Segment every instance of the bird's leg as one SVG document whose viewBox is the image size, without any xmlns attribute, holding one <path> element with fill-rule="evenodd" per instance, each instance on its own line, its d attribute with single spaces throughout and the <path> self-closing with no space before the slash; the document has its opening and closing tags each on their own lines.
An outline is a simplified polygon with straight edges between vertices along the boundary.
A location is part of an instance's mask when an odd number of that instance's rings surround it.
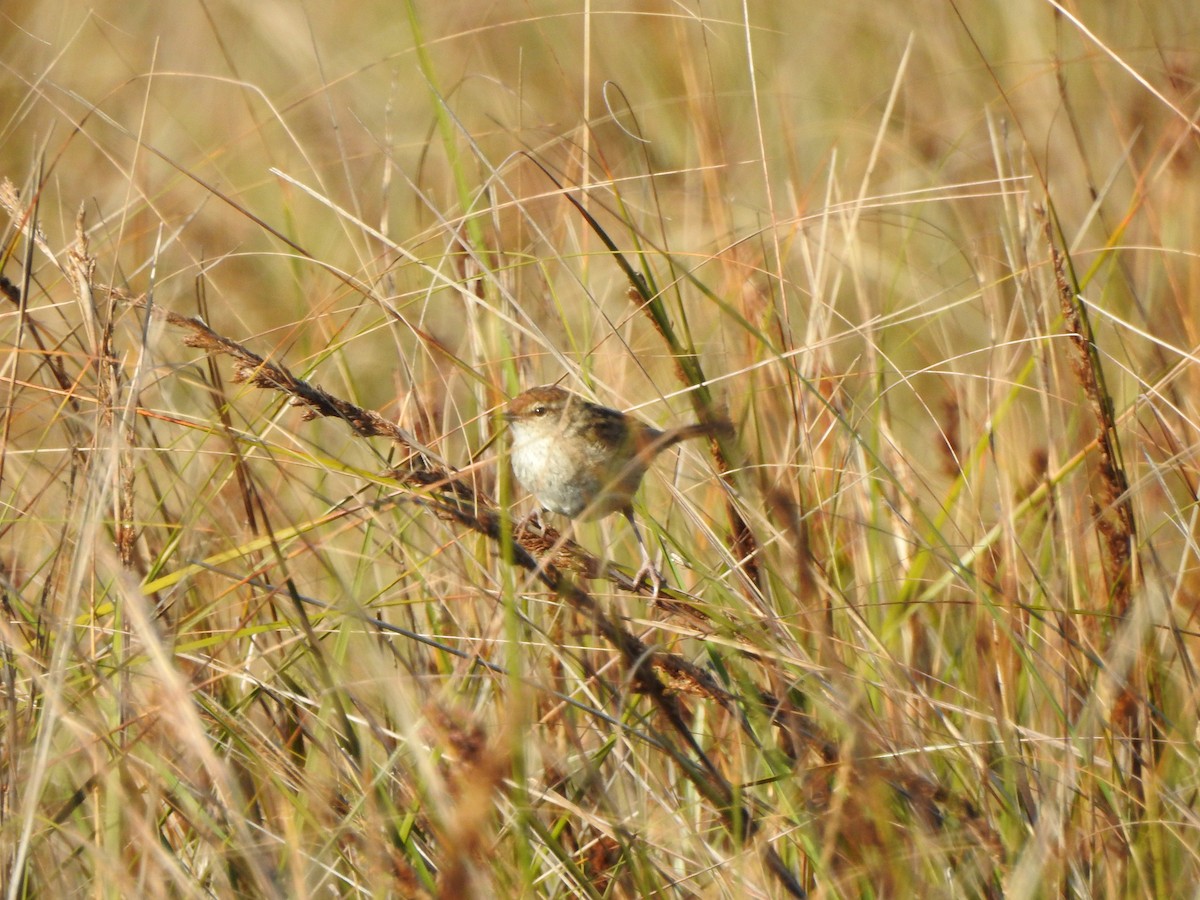
<svg viewBox="0 0 1200 900">
<path fill-rule="evenodd" d="M 636 522 L 632 506 L 628 506 L 621 512 L 629 522 L 634 532 L 641 554 L 641 564 L 633 579 L 634 591 L 638 590 L 644 581 L 648 581 L 651 587 L 651 596 L 657 598 L 664 582 L 664 577 L 654 566 L 640 530 Z"/>
</svg>

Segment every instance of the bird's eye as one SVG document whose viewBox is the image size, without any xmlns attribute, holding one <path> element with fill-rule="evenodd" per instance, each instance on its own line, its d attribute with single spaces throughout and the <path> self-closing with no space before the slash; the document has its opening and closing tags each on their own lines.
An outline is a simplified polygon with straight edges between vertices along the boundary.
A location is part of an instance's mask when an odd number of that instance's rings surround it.
<svg viewBox="0 0 1200 900">
<path fill-rule="evenodd" d="M 532 414 L 539 417 L 542 416 L 547 412 L 547 408 L 543 404 L 538 404 L 532 408 Z"/>
</svg>

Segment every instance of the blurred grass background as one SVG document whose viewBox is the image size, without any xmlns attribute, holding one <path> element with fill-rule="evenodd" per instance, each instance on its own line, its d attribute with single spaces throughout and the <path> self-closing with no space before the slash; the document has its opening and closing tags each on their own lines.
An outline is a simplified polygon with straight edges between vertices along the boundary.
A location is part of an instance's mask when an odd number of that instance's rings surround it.
<svg viewBox="0 0 1200 900">
<path fill-rule="evenodd" d="M 614 2 L 130 4 L 11 0 L 0 13 L 0 175 L 12 183 L 4 202 L 2 342 L 0 864 L 5 896 L 789 896 L 1164 896 L 1197 883 L 1196 354 L 1200 21 L 1191 3 L 846 3 Z M 409 454 L 233 379 L 226 359 L 197 351 L 128 297 L 186 314 L 342 398 L 392 417 L 451 464 L 465 468 L 493 434 L 495 406 L 525 386 L 554 381 L 667 427 L 695 417 L 697 370 L 739 432 L 725 479 L 699 445 L 659 461 L 638 506 L 693 617 L 595 580 L 580 585 L 645 645 L 701 666 L 729 701 L 675 683 L 676 721 L 587 614 L 504 560 L 499 543 L 438 518 L 383 474 Z M 623 523 L 580 529 L 582 544 L 627 565 L 637 554 Z M 474 489 L 509 503 L 501 445 L 479 457 Z M 661 332 L 600 238 L 606 234 L 653 286 Z"/>
</svg>

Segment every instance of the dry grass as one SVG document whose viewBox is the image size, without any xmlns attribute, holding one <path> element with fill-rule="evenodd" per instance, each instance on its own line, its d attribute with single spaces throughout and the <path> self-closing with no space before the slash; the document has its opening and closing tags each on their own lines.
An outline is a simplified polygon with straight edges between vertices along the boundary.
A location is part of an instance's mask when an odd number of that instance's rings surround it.
<svg viewBox="0 0 1200 900">
<path fill-rule="evenodd" d="M 1199 881 L 1197 441 L 1200 38 L 1191 4 L 777 4 L 645 3 L 361 4 L 351 16 L 320 5 L 76 5 L 17 1 L 1 11 L 3 278 L 0 452 L 0 869 L 5 896 L 821 896 L 1165 896 Z M 639 502 L 673 588 L 657 599 L 629 589 L 632 536 L 615 518 L 564 543 L 555 532 L 514 534 L 506 509 L 524 512 L 493 437 L 496 406 L 524 386 L 557 380 L 661 425 L 728 416 L 735 438 L 683 447 L 657 463 Z"/>
</svg>

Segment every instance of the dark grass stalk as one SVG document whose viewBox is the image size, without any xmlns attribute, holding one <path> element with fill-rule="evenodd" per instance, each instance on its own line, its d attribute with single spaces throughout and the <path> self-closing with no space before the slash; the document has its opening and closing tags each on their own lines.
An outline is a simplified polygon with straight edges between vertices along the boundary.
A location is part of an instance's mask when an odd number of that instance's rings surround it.
<svg viewBox="0 0 1200 900">
<path fill-rule="evenodd" d="M 1113 398 L 1109 391 L 1087 311 L 1081 299 L 1081 292 L 1068 258 L 1059 248 L 1047 216 L 1043 221 L 1045 240 L 1051 256 L 1055 282 L 1066 331 L 1074 351 L 1073 369 L 1088 401 L 1090 410 L 1096 421 L 1097 468 L 1102 490 L 1098 496 L 1091 496 L 1092 510 L 1106 555 L 1105 571 L 1111 613 L 1118 621 L 1127 613 L 1137 578 L 1135 549 L 1137 536 L 1129 484 L 1118 435 Z"/>
<path fill-rule="evenodd" d="M 1048 215 L 1043 214 L 1043 229 L 1053 268 L 1054 282 L 1062 312 L 1064 327 L 1073 351 L 1072 368 L 1084 392 L 1096 424 L 1095 445 L 1099 491 L 1089 494 L 1092 518 L 1100 539 L 1109 610 L 1114 626 L 1108 633 L 1120 637 L 1138 581 L 1137 536 L 1132 495 L 1120 444 L 1112 396 L 1108 389 L 1099 352 L 1070 258 L 1060 249 Z M 1114 701 L 1113 714 L 1131 749 L 1130 786 L 1143 813 L 1146 800 L 1145 769 L 1155 765 L 1156 747 L 1148 731 L 1161 736 L 1164 724 L 1154 710 L 1163 708 L 1159 688 L 1135 667 L 1131 672 L 1130 683 Z"/>
</svg>

